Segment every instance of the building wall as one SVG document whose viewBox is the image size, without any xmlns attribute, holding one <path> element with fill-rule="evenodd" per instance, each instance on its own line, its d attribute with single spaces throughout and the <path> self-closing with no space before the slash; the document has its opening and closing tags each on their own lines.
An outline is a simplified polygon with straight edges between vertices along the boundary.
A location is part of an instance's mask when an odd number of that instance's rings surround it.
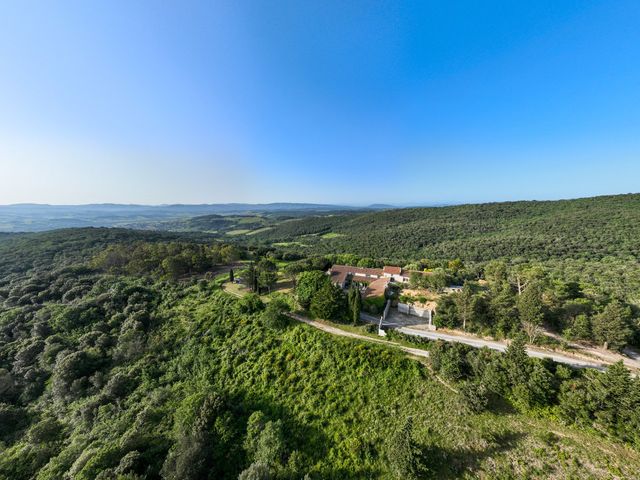
<svg viewBox="0 0 640 480">
<path fill-rule="evenodd" d="M 417 307 L 404 303 L 398 303 L 398 310 L 399 312 L 407 314 L 424 318 L 431 318 L 431 312 L 429 309 L 425 309 Z"/>
</svg>

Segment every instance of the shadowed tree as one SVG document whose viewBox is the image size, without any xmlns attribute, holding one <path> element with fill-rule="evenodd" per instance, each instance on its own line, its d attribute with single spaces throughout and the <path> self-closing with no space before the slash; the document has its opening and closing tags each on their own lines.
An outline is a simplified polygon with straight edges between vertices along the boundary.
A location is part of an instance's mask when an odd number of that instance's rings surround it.
<svg viewBox="0 0 640 480">
<path fill-rule="evenodd" d="M 423 455 L 419 446 L 415 441 L 413 437 L 413 422 L 412 417 L 408 417 L 405 421 L 403 425 L 391 438 L 388 453 L 389 463 L 395 478 L 405 480 L 416 480 L 424 478 L 429 473 L 423 462 Z"/>
<path fill-rule="evenodd" d="M 344 294 L 340 288 L 330 283 L 325 283 L 313 296 L 311 303 L 310 310 L 313 315 L 318 318 L 330 320 L 338 320 L 344 317 L 346 308 Z"/>
<path fill-rule="evenodd" d="M 631 310 L 620 302 L 616 300 L 607 305 L 603 311 L 592 318 L 592 327 L 594 339 L 598 342 L 602 344 L 605 349 L 621 350 L 627 345 L 633 334 L 633 332 L 630 326 L 631 320 Z"/>
<path fill-rule="evenodd" d="M 331 284 L 328 276 L 324 272 L 315 270 L 313 271 L 301 272 L 297 279 L 296 290 L 296 297 L 298 302 L 302 308 L 307 309 L 310 307 L 312 299 L 316 292 L 327 285 Z"/>
</svg>

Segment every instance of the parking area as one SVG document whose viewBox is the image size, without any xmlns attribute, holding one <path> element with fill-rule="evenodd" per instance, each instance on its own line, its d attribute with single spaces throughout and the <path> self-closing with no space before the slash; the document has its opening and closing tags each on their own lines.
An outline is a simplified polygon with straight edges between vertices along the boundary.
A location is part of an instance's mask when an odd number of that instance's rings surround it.
<svg viewBox="0 0 640 480">
<path fill-rule="evenodd" d="M 414 327 L 418 327 L 422 326 L 426 329 L 429 321 L 425 318 L 400 313 L 397 308 L 390 308 L 388 315 L 383 324 L 383 326 L 389 328 Z M 379 316 L 375 317 L 367 314 L 362 314 L 361 319 L 369 323 L 373 323 L 377 324 L 379 321 Z"/>
</svg>

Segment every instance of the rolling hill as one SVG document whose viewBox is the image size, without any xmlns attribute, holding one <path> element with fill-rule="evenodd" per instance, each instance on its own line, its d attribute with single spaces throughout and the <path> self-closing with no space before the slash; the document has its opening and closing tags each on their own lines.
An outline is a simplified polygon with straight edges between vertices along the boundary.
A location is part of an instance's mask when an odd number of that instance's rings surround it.
<svg viewBox="0 0 640 480">
<path fill-rule="evenodd" d="M 485 261 L 497 258 L 516 257 L 539 260 L 554 258 L 574 258 L 601 259 L 607 256 L 640 258 L 640 193 L 559 201 L 534 201 L 387 210 L 383 211 L 334 215 L 311 216 L 297 221 L 281 224 L 270 230 L 256 234 L 252 239 L 257 242 L 290 242 L 302 239 L 315 250 L 328 253 L 344 252 L 377 258 L 391 258 L 401 260 L 413 260 L 423 258 L 460 258 L 467 261 Z"/>
</svg>

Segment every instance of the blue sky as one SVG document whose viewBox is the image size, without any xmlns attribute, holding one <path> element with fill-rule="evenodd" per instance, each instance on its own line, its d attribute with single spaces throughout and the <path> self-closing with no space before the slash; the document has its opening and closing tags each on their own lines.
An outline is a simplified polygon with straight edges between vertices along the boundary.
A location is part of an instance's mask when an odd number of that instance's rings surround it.
<svg viewBox="0 0 640 480">
<path fill-rule="evenodd" d="M 355 204 L 379 203 L 418 204 L 564 198 L 640 191 L 640 1 L 422 1 L 418 2 L 270 1 L 161 2 L 157 1 L 20 1 L 0 3 L 0 203 L 179 203 L 303 201 Z"/>
</svg>

